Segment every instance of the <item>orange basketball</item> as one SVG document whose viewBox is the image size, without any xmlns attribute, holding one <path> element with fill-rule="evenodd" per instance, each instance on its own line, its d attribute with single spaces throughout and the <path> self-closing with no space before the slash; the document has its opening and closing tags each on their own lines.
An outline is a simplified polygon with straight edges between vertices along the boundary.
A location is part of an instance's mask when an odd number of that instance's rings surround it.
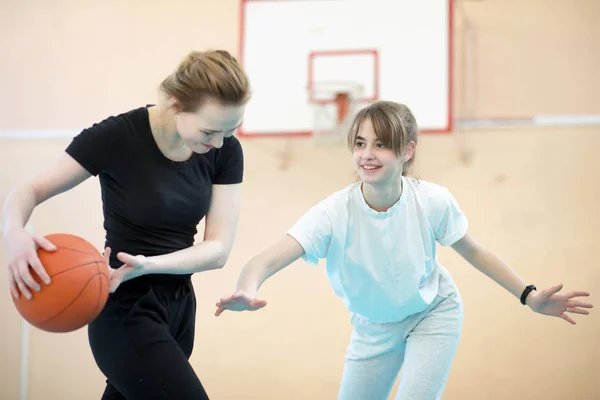
<svg viewBox="0 0 600 400">
<path fill-rule="evenodd" d="M 18 311 L 24 319 L 37 328 L 50 332 L 68 332 L 76 330 L 86 325 L 95 319 L 105 306 L 109 292 L 109 280 L 108 267 L 99 252 L 91 243 L 77 236 L 66 234 L 53 234 L 44 236 L 58 248 L 53 253 L 42 249 L 38 249 L 38 255 L 51 280 L 50 285 L 45 285 L 33 270 L 32 275 L 40 284 L 41 288 L 39 292 L 30 289 L 32 297 L 29 301 L 22 295 L 13 301 Z"/>
</svg>

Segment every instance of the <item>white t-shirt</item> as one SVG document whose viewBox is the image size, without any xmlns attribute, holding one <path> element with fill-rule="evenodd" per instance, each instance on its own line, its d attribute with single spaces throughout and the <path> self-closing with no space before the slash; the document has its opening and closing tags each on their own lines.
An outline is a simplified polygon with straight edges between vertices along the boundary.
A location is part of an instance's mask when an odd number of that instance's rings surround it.
<svg viewBox="0 0 600 400">
<path fill-rule="evenodd" d="M 438 278 L 441 266 L 436 253 L 436 243 L 446 246 L 454 243 L 465 235 L 469 223 L 452 195 L 445 187 L 424 181 L 403 177 L 403 190 L 400 200 L 385 212 L 379 212 L 369 207 L 363 197 L 360 183 L 352 184 L 332 194 L 308 210 L 287 233 L 298 241 L 305 251 L 303 259 L 313 265 L 317 265 L 320 259 L 326 258 L 326 274 L 335 292 L 342 300 L 350 312 L 356 313 L 366 320 L 381 323 L 401 321 L 408 316 L 426 309 L 438 294 Z"/>
</svg>

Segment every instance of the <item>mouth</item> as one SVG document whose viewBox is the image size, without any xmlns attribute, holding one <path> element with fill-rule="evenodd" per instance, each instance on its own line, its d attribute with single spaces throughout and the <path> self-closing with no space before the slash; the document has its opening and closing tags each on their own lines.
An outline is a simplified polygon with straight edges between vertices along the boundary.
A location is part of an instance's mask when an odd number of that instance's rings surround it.
<svg viewBox="0 0 600 400">
<path fill-rule="evenodd" d="M 212 149 L 214 146 L 203 144 L 201 145 L 204 147 L 208 150 Z"/>
<path fill-rule="evenodd" d="M 380 167 L 382 166 L 374 165 L 361 165 L 361 170 L 362 170 L 366 172 L 371 172 L 376 171 L 382 168 Z"/>
</svg>

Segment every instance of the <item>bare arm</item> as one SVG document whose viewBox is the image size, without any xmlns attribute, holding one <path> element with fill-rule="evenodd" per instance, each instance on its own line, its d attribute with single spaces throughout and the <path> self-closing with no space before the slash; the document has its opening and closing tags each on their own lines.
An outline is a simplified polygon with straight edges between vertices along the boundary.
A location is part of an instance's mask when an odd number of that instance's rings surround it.
<svg viewBox="0 0 600 400">
<path fill-rule="evenodd" d="M 242 184 L 234 184 L 230 185 L 214 185 L 210 208 L 206 219 L 204 241 L 186 249 L 168 254 L 146 258 L 142 270 L 142 274 L 168 273 L 173 274 L 186 274 L 208 270 L 220 269 L 225 265 L 232 249 L 238 224 L 241 192 Z"/>
<path fill-rule="evenodd" d="M 30 267 L 34 270 L 47 285 L 51 282 L 37 255 L 37 248 L 40 247 L 52 252 L 55 248 L 47 239 L 35 235 L 31 236 L 24 229 L 35 207 L 49 199 L 74 187 L 91 176 L 87 171 L 65 152 L 54 164 L 30 181 L 19 186 L 12 190 L 6 200 L 3 208 L 2 223 L 2 234 L 6 250 L 7 270 L 10 290 L 15 298 L 19 298 L 19 289 L 27 299 L 31 297 L 29 289 L 38 291 L 42 288 L 31 276 Z"/>
<path fill-rule="evenodd" d="M 236 290 L 232 295 L 222 298 L 216 303 L 217 309 L 215 315 L 218 316 L 226 310 L 237 311 L 258 310 L 266 305 L 266 301 L 256 299 L 256 293 L 266 280 L 301 257 L 305 257 L 307 261 L 314 264 L 320 259 L 326 258 L 333 231 L 332 221 L 323 205 L 319 204 L 308 210 L 287 232 L 281 239 L 251 259 L 243 267 L 239 277 Z"/>
<path fill-rule="evenodd" d="M 471 235 L 467 234 L 451 247 L 468 262 L 488 277 L 492 279 L 517 298 L 520 298 L 521 294 L 527 285 L 519 275 L 497 255 L 491 250 L 475 240 Z"/>
<path fill-rule="evenodd" d="M 289 235 L 285 235 L 284 237 L 260 254 L 251 259 L 243 268 L 238 281 L 237 290 L 244 292 L 254 298 L 258 290 L 267 279 L 298 259 L 304 254 L 304 250 L 298 242 Z"/>
<path fill-rule="evenodd" d="M 451 247 L 468 262 L 484 274 L 500 285 L 519 300 L 527 284 L 519 275 L 497 255 L 467 234 Z M 589 296 L 589 292 L 581 291 L 572 291 L 564 293 L 558 293 L 564 286 L 560 284 L 543 290 L 531 292 L 524 301 L 534 311 L 541 314 L 559 317 L 574 325 L 575 321 L 566 313 L 573 313 L 585 315 L 590 314 L 585 308 L 592 308 L 592 305 L 575 299 L 576 297 Z"/>
<path fill-rule="evenodd" d="M 2 227 L 3 234 L 7 235 L 15 229 L 23 229 L 30 217 L 36 207 L 51 198 L 71 189 L 87 179 L 91 176 L 87 171 L 68 154 L 64 152 L 54 164 L 30 181 L 19 186 L 10 192 L 5 202 L 3 210 Z"/>
<path fill-rule="evenodd" d="M 216 303 L 217 309 L 214 315 L 219 316 L 226 310 L 235 311 L 240 311 L 249 310 L 254 311 L 262 308 L 268 303 L 264 300 L 260 300 L 256 299 L 256 294 L 258 290 L 267 279 L 295 261 L 304 254 L 304 249 L 294 238 L 289 235 L 285 235 L 282 239 L 263 252 L 251 259 L 243 268 L 238 281 L 236 292 L 232 295 L 221 299 Z"/>
</svg>

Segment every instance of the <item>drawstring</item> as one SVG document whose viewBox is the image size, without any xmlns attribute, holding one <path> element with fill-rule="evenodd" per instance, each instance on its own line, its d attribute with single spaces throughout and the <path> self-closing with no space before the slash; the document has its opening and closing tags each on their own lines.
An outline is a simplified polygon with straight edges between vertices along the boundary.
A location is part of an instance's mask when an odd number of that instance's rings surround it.
<svg viewBox="0 0 600 400">
<path fill-rule="evenodd" d="M 186 327 L 182 332 L 180 325 L 185 312 L 189 309 L 190 305 L 190 301 L 178 301 L 184 298 L 193 291 L 193 285 L 190 277 L 182 281 L 178 282 L 174 295 L 176 303 L 173 305 L 175 309 L 170 311 L 176 313 L 173 317 L 173 322 L 168 324 L 174 329 L 173 334 L 177 337 L 183 333 L 188 328 Z"/>
<path fill-rule="evenodd" d="M 179 284 L 175 292 L 175 299 L 179 300 L 178 299 L 186 295 L 186 294 L 191 292 L 192 288 L 192 283 L 191 279 L 186 279 L 180 284 Z"/>
</svg>

